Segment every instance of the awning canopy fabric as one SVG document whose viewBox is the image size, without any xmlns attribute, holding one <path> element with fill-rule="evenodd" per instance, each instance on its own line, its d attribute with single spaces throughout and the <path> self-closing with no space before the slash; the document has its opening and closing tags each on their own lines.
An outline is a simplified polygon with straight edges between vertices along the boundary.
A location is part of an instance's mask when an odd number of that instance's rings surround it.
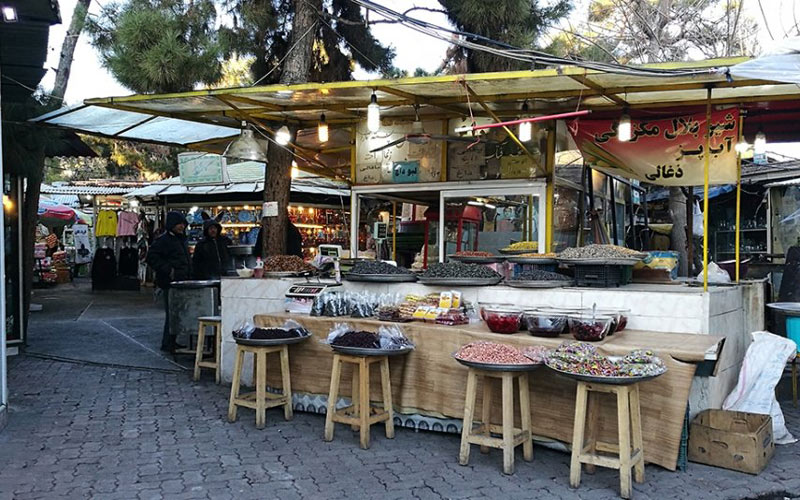
<svg viewBox="0 0 800 500">
<path fill-rule="evenodd" d="M 393 79 L 281 85 L 205 90 L 159 95 L 138 95 L 92 99 L 75 108 L 59 110 L 35 119 L 40 123 L 108 137 L 175 145 L 220 153 L 240 129 L 243 119 L 269 135 L 284 122 L 299 128 L 295 151 L 311 161 L 310 170 L 329 176 L 349 177 L 350 149 L 354 125 L 363 121 L 372 94 L 377 95 L 383 123 L 412 122 L 417 115 L 424 120 L 462 119 L 466 124 L 474 117 L 497 116 L 503 118 L 519 116 L 522 103 L 528 101 L 531 115 L 588 109 L 599 115 L 613 116 L 624 108 L 650 110 L 705 105 L 708 88 L 712 88 L 712 102 L 716 105 L 740 105 L 800 100 L 799 85 L 771 80 L 731 77 L 731 68 L 750 59 L 729 58 L 704 61 L 656 64 L 647 66 L 677 70 L 696 69 L 695 74 L 648 76 L 637 74 L 598 71 L 568 66 L 541 70 Z M 331 126 L 331 138 L 324 144 L 318 144 L 314 130 L 322 112 Z"/>
</svg>

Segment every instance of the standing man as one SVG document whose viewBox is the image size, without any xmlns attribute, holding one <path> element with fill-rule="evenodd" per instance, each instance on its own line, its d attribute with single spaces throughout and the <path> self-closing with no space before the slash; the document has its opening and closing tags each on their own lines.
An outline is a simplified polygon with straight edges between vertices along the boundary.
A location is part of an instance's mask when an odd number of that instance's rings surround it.
<svg viewBox="0 0 800 500">
<path fill-rule="evenodd" d="M 224 275 L 231 269 L 232 265 L 228 250 L 231 241 L 228 237 L 221 234 L 222 227 L 219 222 L 213 219 L 204 220 L 203 229 L 204 235 L 203 239 L 196 244 L 193 255 L 192 262 L 192 266 L 195 279 L 202 280 L 220 279 Z"/>
<path fill-rule="evenodd" d="M 155 270 L 157 286 L 161 289 L 163 294 L 166 314 L 163 332 L 161 349 L 165 351 L 174 352 L 176 345 L 176 335 L 170 334 L 169 325 L 169 314 L 168 291 L 172 281 L 188 280 L 191 276 L 191 261 L 185 232 L 188 222 L 180 212 L 170 211 L 166 216 L 165 232 L 154 241 L 147 254 L 147 263 Z"/>
</svg>

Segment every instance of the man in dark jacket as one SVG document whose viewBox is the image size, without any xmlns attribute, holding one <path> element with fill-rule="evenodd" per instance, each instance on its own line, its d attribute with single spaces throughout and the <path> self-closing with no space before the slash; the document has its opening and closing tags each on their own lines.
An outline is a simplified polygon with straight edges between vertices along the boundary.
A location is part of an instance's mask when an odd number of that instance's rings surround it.
<svg viewBox="0 0 800 500">
<path fill-rule="evenodd" d="M 221 234 L 222 227 L 215 219 L 208 219 L 203 223 L 204 234 L 204 238 L 197 243 L 194 250 L 192 262 L 192 267 L 195 279 L 201 280 L 218 279 L 227 273 L 231 268 L 231 261 L 228 250 L 231 240 L 227 237 Z"/>
<path fill-rule="evenodd" d="M 191 262 L 185 230 L 188 224 L 186 219 L 180 212 L 171 211 L 167 214 L 165 227 L 166 231 L 156 239 L 151 246 L 147 255 L 146 261 L 154 270 L 156 274 L 156 285 L 162 289 L 166 313 L 161 349 L 170 352 L 174 352 L 176 345 L 176 335 L 171 335 L 169 329 L 169 315 L 168 290 L 172 281 L 188 280 L 191 276 Z"/>
</svg>

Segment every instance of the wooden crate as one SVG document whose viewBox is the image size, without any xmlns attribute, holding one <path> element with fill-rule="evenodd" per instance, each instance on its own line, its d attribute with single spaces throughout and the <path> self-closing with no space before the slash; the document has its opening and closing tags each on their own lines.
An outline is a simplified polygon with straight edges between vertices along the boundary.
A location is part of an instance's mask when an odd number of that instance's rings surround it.
<svg viewBox="0 0 800 500">
<path fill-rule="evenodd" d="M 767 415 L 721 410 L 706 410 L 697 415 L 690 427 L 688 457 L 690 461 L 697 462 L 752 474 L 759 474 L 766 466 L 774 453 L 774 443 L 771 417 Z"/>
</svg>

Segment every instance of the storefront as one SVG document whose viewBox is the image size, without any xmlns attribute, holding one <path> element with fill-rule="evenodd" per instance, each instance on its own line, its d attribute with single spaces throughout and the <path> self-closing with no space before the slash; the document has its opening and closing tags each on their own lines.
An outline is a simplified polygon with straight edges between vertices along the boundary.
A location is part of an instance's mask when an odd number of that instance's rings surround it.
<svg viewBox="0 0 800 500">
<path fill-rule="evenodd" d="M 642 387 L 647 437 L 645 460 L 675 469 L 686 412 L 718 407 L 734 385 L 751 332 L 763 328 L 764 283 L 738 280 L 727 288 L 675 281 L 665 272 L 659 282 L 631 283 L 630 250 L 612 249 L 619 257 L 588 256 L 564 258 L 564 250 L 579 254 L 588 242 L 647 245 L 634 231 L 641 222 L 640 181 L 663 186 L 704 185 L 705 210 L 711 185 L 740 183 L 738 146 L 757 134 L 739 112 L 748 106 L 800 98 L 800 89 L 794 84 L 730 78 L 718 68 L 743 61 L 736 60 L 687 63 L 675 74 L 663 69 L 622 74 L 570 68 L 489 74 L 202 91 L 174 95 L 92 100 L 84 106 L 116 107 L 179 121 L 194 116 L 207 127 L 239 127 L 218 95 L 231 94 L 238 114 L 258 114 L 251 124 L 269 135 L 288 121 L 300 124 L 295 153 L 306 158 L 303 167 L 317 174 L 347 180 L 351 186 L 349 240 L 352 256 L 393 260 L 419 271 L 402 283 L 392 283 L 382 274 L 370 276 L 372 283 L 348 279 L 337 285 L 330 276 L 323 284 L 339 291 L 393 298 L 392 307 L 454 290 L 474 313 L 484 303 L 502 304 L 522 315 L 521 309 L 566 308 L 579 313 L 610 308 L 626 314 L 627 330 L 594 340 L 609 354 L 622 354 L 638 348 L 653 349 L 670 367 L 660 379 Z M 413 354 L 394 361 L 399 414 L 413 422 L 421 418 L 458 419 L 463 408 L 465 371 L 450 356 L 459 346 L 475 340 L 553 347 L 574 337 L 560 332 L 548 340 L 517 329 L 507 335 L 490 332 L 486 323 L 464 306 L 463 314 L 435 311 L 401 326 L 418 346 Z M 325 338 L 336 320 L 374 331 L 381 320 L 349 316 L 312 317 L 306 312 L 284 312 L 303 291 L 286 296 L 293 283 L 308 283 L 299 276 L 286 279 L 223 278 L 222 283 L 222 379 L 231 380 L 237 343 L 231 332 L 244 320 L 275 327 L 290 317 L 304 324 L 318 340 Z M 533 392 L 538 435 L 568 442 L 574 387 L 543 374 Z M 292 365 L 308 372 L 294 371 L 295 407 L 317 411 L 329 380 L 330 350 L 314 341 L 293 348 Z M 521 287 L 514 279 L 518 270 L 513 256 L 526 253 L 522 259 L 549 258 L 549 278 L 526 281 L 564 281 L 546 289 Z M 495 261 L 490 271 L 478 264 L 455 270 L 468 275 L 432 276 L 450 261 L 475 254 Z M 312 137 L 322 113 L 335 133 L 323 144 Z M 222 133 L 215 139 L 191 143 L 219 153 L 231 138 Z M 528 119 L 532 114 L 540 121 L 524 130 L 518 124 L 496 125 L 506 119 Z M 70 119 L 42 117 L 53 126 L 69 126 Z M 582 112 L 580 119 L 555 119 L 552 114 Z M 603 270 L 589 276 L 584 266 L 599 262 Z M 247 383 L 252 369 L 248 358 L 243 371 Z M 170 115 L 172 108 L 198 113 Z M 569 168 L 577 164 L 593 166 L 590 170 Z M 71 120 L 79 123 L 82 109 Z"/>
</svg>

